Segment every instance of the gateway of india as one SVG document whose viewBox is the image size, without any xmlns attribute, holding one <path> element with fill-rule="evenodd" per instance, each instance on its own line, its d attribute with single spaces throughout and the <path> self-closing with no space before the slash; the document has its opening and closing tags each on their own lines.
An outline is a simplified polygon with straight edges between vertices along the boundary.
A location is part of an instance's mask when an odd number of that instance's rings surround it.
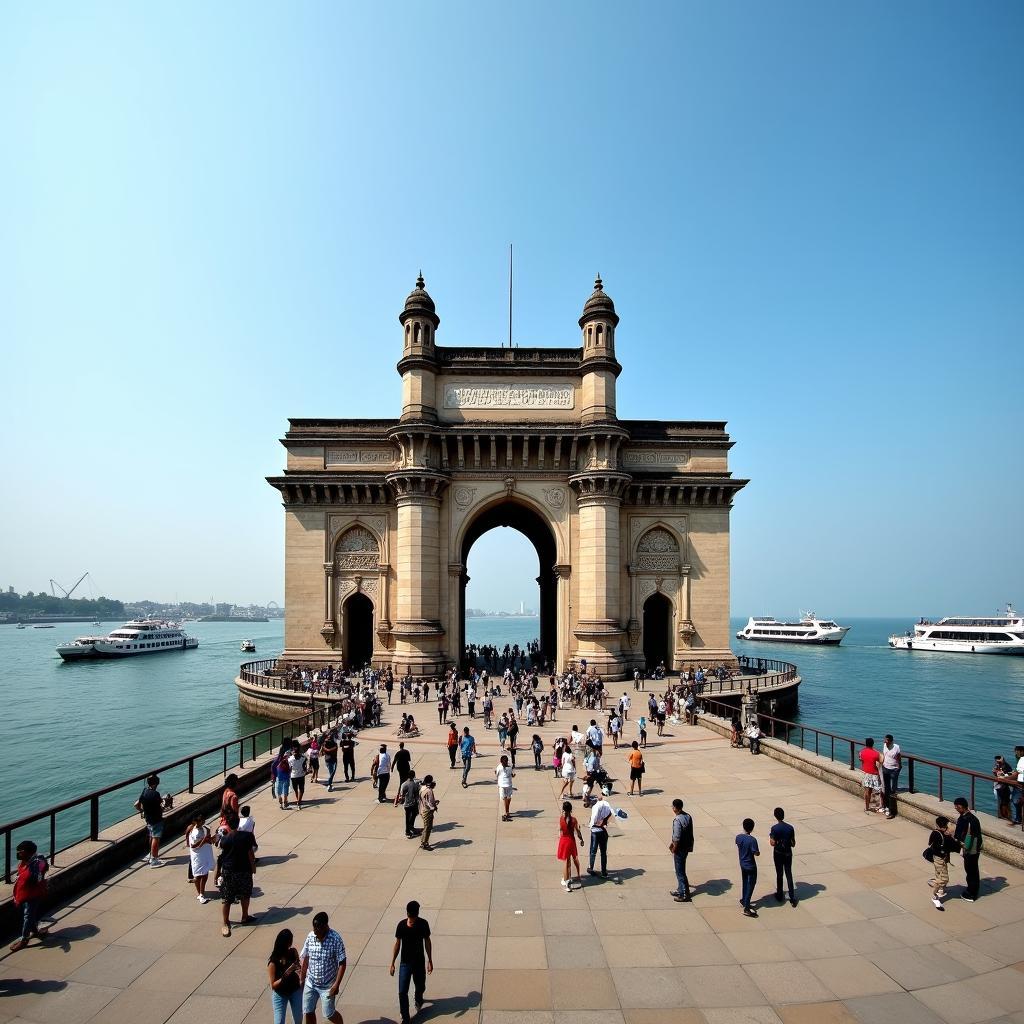
<svg viewBox="0 0 1024 1024">
<path fill-rule="evenodd" d="M 558 670 L 583 662 L 610 681 L 632 676 L 633 670 L 737 663 L 729 644 L 729 519 L 733 497 L 748 481 L 733 479 L 726 465 L 731 442 L 723 422 L 620 420 L 616 414 L 616 333 L 620 318 L 599 277 L 579 316 L 580 345 L 565 348 L 443 347 L 435 339 L 441 320 L 420 275 L 400 314 L 402 405 L 399 419 L 291 419 L 285 439 L 285 474 L 267 479 L 282 495 L 286 519 L 285 661 L 391 666 L 397 675 L 434 676 L 464 659 L 467 563 L 478 537 L 497 526 L 517 528 L 537 549 L 541 653 Z"/>
</svg>

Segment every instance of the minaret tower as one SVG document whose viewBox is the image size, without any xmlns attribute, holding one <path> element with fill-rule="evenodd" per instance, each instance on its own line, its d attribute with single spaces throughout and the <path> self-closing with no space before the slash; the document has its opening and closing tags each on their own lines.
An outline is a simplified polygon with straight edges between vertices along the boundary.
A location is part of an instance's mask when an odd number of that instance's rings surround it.
<svg viewBox="0 0 1024 1024">
<path fill-rule="evenodd" d="M 409 294 L 399 319 L 404 331 L 403 356 L 397 368 L 402 377 L 402 405 L 401 422 L 437 422 L 436 395 L 436 383 L 437 365 L 435 343 L 435 333 L 440 321 L 436 314 L 434 302 L 426 290 L 423 276 L 420 272 L 413 291 Z"/>
<path fill-rule="evenodd" d="M 597 275 L 593 293 L 585 303 L 579 323 L 582 333 L 583 353 L 581 367 L 583 371 L 581 424 L 612 422 L 616 420 L 615 385 L 622 366 L 615 360 L 614 335 L 619 320 L 612 299 L 605 293 L 600 275 Z"/>
</svg>

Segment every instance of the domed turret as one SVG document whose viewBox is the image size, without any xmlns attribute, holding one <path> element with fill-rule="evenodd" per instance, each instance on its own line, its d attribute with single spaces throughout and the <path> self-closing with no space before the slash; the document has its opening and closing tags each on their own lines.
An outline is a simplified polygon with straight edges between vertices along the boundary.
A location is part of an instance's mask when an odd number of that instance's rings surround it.
<svg viewBox="0 0 1024 1024">
<path fill-rule="evenodd" d="M 399 318 L 403 326 L 407 319 L 416 316 L 422 316 L 430 320 L 435 328 L 439 325 L 439 319 L 436 315 L 434 301 L 425 289 L 425 284 L 421 271 L 413 290 L 406 299 L 403 310 Z"/>
<path fill-rule="evenodd" d="M 604 290 L 602 280 L 599 273 L 595 279 L 594 290 L 584 305 L 583 312 L 578 324 L 582 328 L 587 323 L 593 320 L 599 319 L 611 321 L 613 327 L 617 324 L 619 319 L 615 312 L 614 302 Z"/>
<path fill-rule="evenodd" d="M 420 421 L 435 422 L 437 418 L 435 405 L 436 361 L 435 332 L 440 322 L 435 310 L 434 301 L 426 290 L 421 271 L 414 288 L 407 298 L 399 318 L 403 328 L 403 354 L 398 366 L 403 382 L 403 404 L 402 421 Z"/>
<path fill-rule="evenodd" d="M 583 396 L 581 418 L 584 423 L 615 421 L 615 379 L 622 370 L 615 358 L 614 335 L 619 319 L 611 298 L 604 290 L 602 279 L 597 275 L 593 292 L 584 304 L 582 315 L 578 321 L 581 329 L 583 350 L 581 366 L 583 370 L 582 387 Z"/>
</svg>

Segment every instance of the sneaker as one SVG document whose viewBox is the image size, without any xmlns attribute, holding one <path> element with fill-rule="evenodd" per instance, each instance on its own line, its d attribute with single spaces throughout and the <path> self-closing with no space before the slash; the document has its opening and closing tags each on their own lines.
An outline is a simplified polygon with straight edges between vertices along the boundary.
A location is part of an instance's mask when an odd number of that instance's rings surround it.
<svg viewBox="0 0 1024 1024">
<path fill-rule="evenodd" d="M 688 903 L 692 901 L 692 898 L 688 895 L 678 895 L 674 897 L 675 902 Z"/>
<path fill-rule="evenodd" d="M 881 807 L 877 808 L 877 813 L 886 814 L 888 814 L 888 812 L 885 808 Z"/>
<path fill-rule="evenodd" d="M 975 897 L 970 896 L 966 894 L 961 894 L 960 898 L 965 901 L 971 903 L 976 902 Z"/>
<path fill-rule="evenodd" d="M 204 905 L 205 905 L 211 902 L 209 898 L 204 895 L 200 895 L 197 901 Z"/>
<path fill-rule="evenodd" d="M 936 909 L 942 910 L 943 906 L 941 900 L 937 897 L 933 897 L 932 902 Z"/>
<path fill-rule="evenodd" d="M 158 868 L 162 866 L 164 862 L 158 858 L 150 858 L 150 866 L 153 868 Z"/>
<path fill-rule="evenodd" d="M 570 884 L 568 880 L 564 879 L 562 879 L 561 881 L 560 879 L 560 884 L 564 887 L 568 888 Z"/>
<path fill-rule="evenodd" d="M 743 913 L 744 917 L 757 918 L 758 916 L 757 912 L 749 908 L 744 908 Z"/>
</svg>

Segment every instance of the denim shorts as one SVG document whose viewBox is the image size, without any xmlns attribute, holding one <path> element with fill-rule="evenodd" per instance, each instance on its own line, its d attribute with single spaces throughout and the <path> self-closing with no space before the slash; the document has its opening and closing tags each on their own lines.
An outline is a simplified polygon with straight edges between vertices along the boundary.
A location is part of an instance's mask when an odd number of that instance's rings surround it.
<svg viewBox="0 0 1024 1024">
<path fill-rule="evenodd" d="M 151 838 L 160 838 L 162 835 L 164 825 L 163 821 L 147 824 L 147 829 L 148 833 Z"/>
<path fill-rule="evenodd" d="M 330 1018 L 335 1012 L 335 997 L 329 993 L 332 985 L 318 986 L 307 978 L 303 992 L 303 1013 L 308 1014 L 315 1014 L 318 998 L 321 1003 L 324 1016 Z"/>
<path fill-rule="evenodd" d="M 282 798 L 287 797 L 289 793 L 289 783 L 290 781 L 288 777 L 281 778 L 277 777 L 275 780 L 275 786 L 274 790 L 275 796 Z"/>
</svg>

